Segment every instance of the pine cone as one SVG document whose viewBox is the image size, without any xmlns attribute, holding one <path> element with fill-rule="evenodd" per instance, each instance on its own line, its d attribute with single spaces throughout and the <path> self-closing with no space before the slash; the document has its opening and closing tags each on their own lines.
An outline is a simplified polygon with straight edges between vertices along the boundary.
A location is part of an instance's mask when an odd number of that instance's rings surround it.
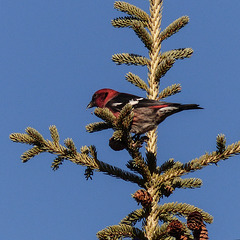
<svg viewBox="0 0 240 240">
<path fill-rule="evenodd" d="M 123 141 L 117 140 L 113 137 L 112 136 L 109 140 L 109 145 L 112 149 L 116 151 L 120 151 L 124 149 L 126 146 L 126 145 Z"/>
<path fill-rule="evenodd" d="M 136 191 L 133 196 L 133 198 L 145 208 L 151 205 L 152 201 L 153 200 L 151 196 L 146 190 L 141 189 L 137 191 Z"/>
<path fill-rule="evenodd" d="M 167 231 L 169 235 L 176 238 L 176 240 L 187 240 L 187 238 L 188 237 L 184 236 L 183 226 L 182 223 L 178 220 L 174 220 L 170 222 L 167 228 Z"/>
<path fill-rule="evenodd" d="M 203 225 L 204 225 L 203 221 L 203 217 L 202 217 L 201 213 L 200 213 L 197 211 L 190 213 L 187 220 L 187 225 L 189 229 L 194 231 L 195 230 L 200 230 Z"/>
<path fill-rule="evenodd" d="M 184 235 L 181 235 L 180 238 L 180 240 L 188 240 L 188 237 Z"/>
<path fill-rule="evenodd" d="M 208 240 L 209 239 L 208 235 L 208 231 L 205 225 L 206 224 L 204 224 L 201 229 L 199 236 L 199 240 Z"/>
<path fill-rule="evenodd" d="M 187 225 L 189 229 L 193 231 L 194 239 L 199 240 L 208 240 L 208 233 L 205 223 L 204 225 L 202 214 L 196 211 L 189 214 L 187 221 Z"/>
</svg>

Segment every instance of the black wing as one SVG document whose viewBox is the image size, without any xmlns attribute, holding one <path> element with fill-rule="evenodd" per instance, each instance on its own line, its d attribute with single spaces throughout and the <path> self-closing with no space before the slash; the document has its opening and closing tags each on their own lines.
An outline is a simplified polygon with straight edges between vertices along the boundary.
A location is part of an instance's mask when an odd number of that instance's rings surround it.
<svg viewBox="0 0 240 240">
<path fill-rule="evenodd" d="M 123 93 L 121 93 L 119 94 L 108 102 L 105 107 L 107 107 L 113 111 L 114 112 L 116 112 L 121 111 L 124 106 L 129 103 L 130 104 L 135 108 L 147 107 L 154 106 L 160 106 L 168 103 L 163 102 L 161 102 L 154 100 L 152 100 L 141 97 L 134 95 Z"/>
</svg>

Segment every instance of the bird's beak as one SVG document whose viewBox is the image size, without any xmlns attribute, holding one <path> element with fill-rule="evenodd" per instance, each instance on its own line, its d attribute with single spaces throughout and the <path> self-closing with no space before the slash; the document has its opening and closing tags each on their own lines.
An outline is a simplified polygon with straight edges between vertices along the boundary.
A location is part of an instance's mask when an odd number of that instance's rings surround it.
<svg viewBox="0 0 240 240">
<path fill-rule="evenodd" d="M 91 101 L 87 106 L 87 108 L 85 109 L 87 109 L 91 108 L 95 106 L 93 102 Z"/>
</svg>

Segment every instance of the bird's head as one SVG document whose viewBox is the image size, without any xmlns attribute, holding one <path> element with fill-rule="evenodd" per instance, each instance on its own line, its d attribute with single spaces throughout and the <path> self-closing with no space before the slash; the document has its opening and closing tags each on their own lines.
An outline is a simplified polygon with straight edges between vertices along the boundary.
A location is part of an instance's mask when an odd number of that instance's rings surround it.
<svg viewBox="0 0 240 240">
<path fill-rule="evenodd" d="M 88 104 L 87 109 L 89 108 L 96 107 L 104 108 L 108 101 L 112 99 L 112 98 L 118 94 L 118 92 L 114 90 L 105 88 L 106 89 L 101 89 L 97 91 L 93 94 L 91 102 Z"/>
</svg>

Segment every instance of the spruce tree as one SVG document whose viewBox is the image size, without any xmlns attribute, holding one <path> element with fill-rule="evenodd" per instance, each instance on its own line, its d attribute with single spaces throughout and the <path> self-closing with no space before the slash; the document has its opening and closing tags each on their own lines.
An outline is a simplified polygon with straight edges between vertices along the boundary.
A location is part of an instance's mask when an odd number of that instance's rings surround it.
<svg viewBox="0 0 240 240">
<path fill-rule="evenodd" d="M 136 138 L 129 132 L 133 118 L 133 113 L 131 105 L 125 105 L 117 119 L 107 108 L 96 108 L 94 114 L 103 120 L 86 126 L 87 131 L 91 133 L 111 128 L 115 131 L 109 141 L 109 145 L 115 150 L 127 150 L 131 158 L 126 164 L 128 171 L 99 160 L 95 146 L 82 146 L 79 152 L 71 138 L 65 139 L 63 146 L 60 142 L 60 138 L 56 126 L 49 126 L 51 140 L 45 139 L 37 130 L 30 127 L 26 128 L 26 133 L 12 133 L 9 138 L 15 142 L 28 144 L 32 147 L 21 155 L 22 162 L 26 162 L 35 156 L 43 152 L 47 152 L 55 155 L 52 165 L 53 170 L 57 170 L 62 163 L 67 160 L 79 165 L 86 167 L 85 174 L 87 179 L 92 177 L 94 170 L 138 185 L 139 189 L 132 196 L 141 206 L 121 220 L 118 225 L 112 225 L 98 232 L 97 237 L 102 240 L 128 238 L 142 240 L 177 239 L 208 239 L 208 232 L 205 223 L 212 223 L 213 217 L 203 210 L 190 204 L 177 202 L 161 204 L 160 199 L 165 198 L 173 194 L 175 189 L 198 188 L 203 184 L 200 178 L 181 178 L 187 174 L 229 158 L 240 153 L 240 141 L 227 146 L 225 135 L 219 134 L 216 139 L 216 149 L 210 153 L 206 153 L 199 157 L 184 163 L 170 159 L 164 162 L 157 155 L 157 130 L 149 131 L 145 136 Z M 181 84 L 174 84 L 161 90 L 160 85 L 161 80 L 172 67 L 176 61 L 191 57 L 193 53 L 192 48 L 178 48 L 164 52 L 160 51 L 162 43 L 176 33 L 189 22 L 189 16 L 181 16 L 163 30 L 161 28 L 163 0 L 149 0 L 150 8 L 149 13 L 127 2 L 119 1 L 114 2 L 114 8 L 125 13 L 125 17 L 121 17 L 111 20 L 114 28 L 129 28 L 133 30 L 146 48 L 148 56 L 129 53 L 120 53 L 112 55 L 112 60 L 117 64 L 136 65 L 145 66 L 147 70 L 147 80 L 141 79 L 137 74 L 130 72 L 126 74 L 126 80 L 137 87 L 145 91 L 148 99 L 160 100 L 181 92 Z M 138 222 L 142 223 L 141 228 L 135 227 Z M 145 144 L 145 154 L 142 150 Z"/>
</svg>

